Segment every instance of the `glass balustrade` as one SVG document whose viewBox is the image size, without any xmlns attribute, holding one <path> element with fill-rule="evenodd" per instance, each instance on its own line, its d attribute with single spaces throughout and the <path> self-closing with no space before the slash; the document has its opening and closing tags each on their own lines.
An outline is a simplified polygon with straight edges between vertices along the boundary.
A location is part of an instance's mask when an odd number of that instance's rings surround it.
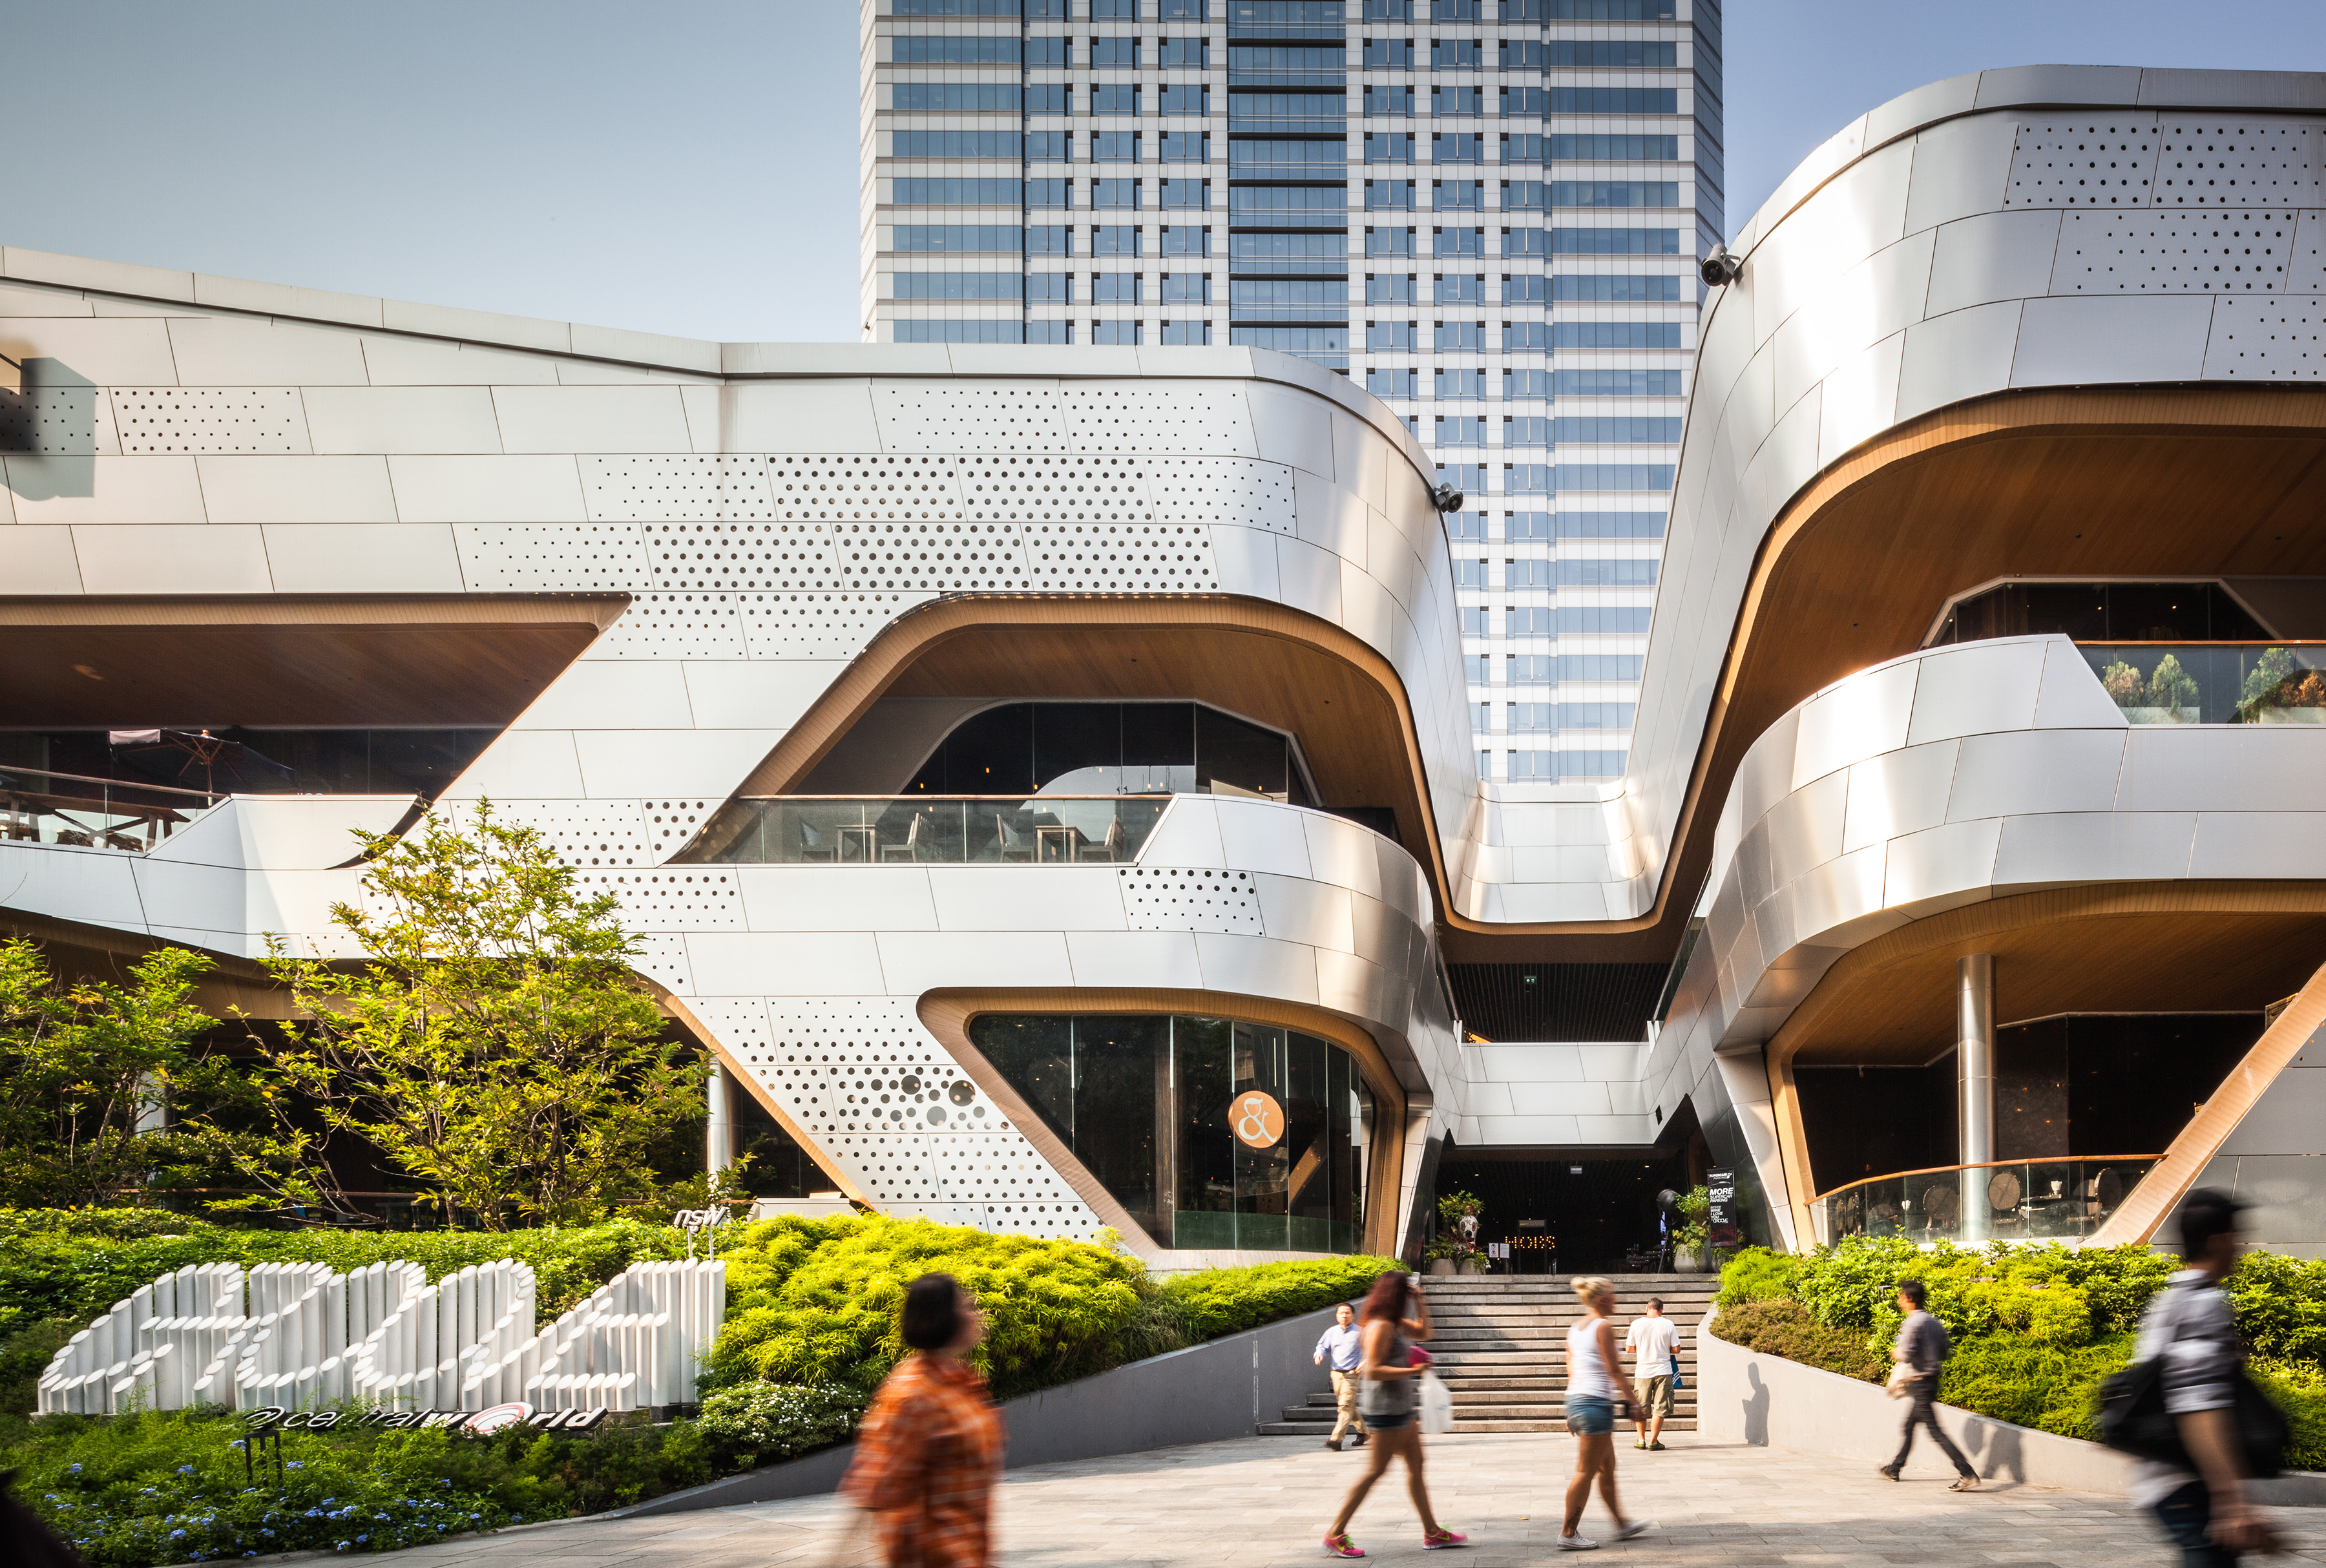
<svg viewBox="0 0 2326 1568">
<path fill-rule="evenodd" d="M 228 797 L 223 794 L 7 765 L 0 766 L 0 841 L 41 843 L 144 854 Z"/>
<path fill-rule="evenodd" d="M 2110 697 L 2132 724 L 2326 724 L 2326 644 L 2241 643 L 2079 643 L 2078 647 Z"/>
<path fill-rule="evenodd" d="M 1945 1240 L 1973 1246 L 1989 1240 L 2070 1239 L 2089 1237 L 2162 1157 L 2161 1154 L 2008 1162 L 1934 1168 L 1869 1178 L 1829 1192 L 1813 1202 L 1820 1239 L 1833 1243 L 1852 1236 L 1904 1237 L 1918 1242 Z"/>
<path fill-rule="evenodd" d="M 744 797 L 727 803 L 678 860 L 691 863 L 844 865 L 952 864 L 1120 864 L 1133 861 L 1168 803 L 1169 796 L 912 796 L 890 797 Z"/>
</svg>

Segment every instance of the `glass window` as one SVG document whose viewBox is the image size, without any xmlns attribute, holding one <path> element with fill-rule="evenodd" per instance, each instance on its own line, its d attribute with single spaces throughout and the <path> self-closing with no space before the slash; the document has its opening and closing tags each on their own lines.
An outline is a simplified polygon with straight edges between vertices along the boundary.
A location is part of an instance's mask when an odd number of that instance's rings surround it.
<svg viewBox="0 0 2326 1568">
<path fill-rule="evenodd" d="M 1208 305 L 1211 302 L 1211 275 L 1207 273 L 1167 273 L 1160 276 L 1160 299 L 1166 303 L 1188 302 Z"/>
<path fill-rule="evenodd" d="M 1029 344 L 1071 345 L 1074 341 L 1073 322 L 1064 320 L 1037 320 L 1027 324 L 1025 341 Z"/>
<path fill-rule="evenodd" d="M 1116 179 L 1103 179 L 1093 181 L 1092 207 L 1096 209 L 1138 210 L 1142 207 L 1143 181 L 1136 180 Z"/>
<path fill-rule="evenodd" d="M 1065 131 L 1037 131 L 1025 134 L 1025 156 L 1030 162 L 1072 162 L 1071 133 Z M 899 151 L 898 157 L 908 155 Z"/>
<path fill-rule="evenodd" d="M 1067 273 L 1036 273 L 1026 275 L 1027 300 L 1030 302 L 1069 304 L 1073 302 L 1072 274 Z"/>
<path fill-rule="evenodd" d="M 1263 793 L 1298 804 L 1314 805 L 1293 738 L 1204 704 L 1168 701 L 1109 703 L 1010 703 L 991 708 L 962 721 L 933 750 L 902 793 L 940 795 L 1196 793 L 1213 786 Z"/>
<path fill-rule="evenodd" d="M 1020 64 L 1019 40 L 1000 36 L 946 36 L 911 34 L 893 35 L 891 61 L 898 64 L 1016 65 Z"/>
<path fill-rule="evenodd" d="M 1025 63 L 1029 67 L 1065 68 L 1071 64 L 1071 39 L 1062 36 L 1034 38 L 1027 41 Z"/>
<path fill-rule="evenodd" d="M 1092 161 L 1095 162 L 1138 162 L 1141 157 L 1141 134 L 1137 132 L 1103 131 L 1093 134 Z"/>
<path fill-rule="evenodd" d="M 1211 254 L 1209 226 L 1164 226 L 1159 232 L 1159 254 L 1166 255 L 1187 255 L 1208 257 Z"/>
<path fill-rule="evenodd" d="M 980 272 L 967 273 L 905 272 L 892 274 L 892 297 L 898 299 L 972 300 L 999 300 L 1016 301 L 1020 297 L 1021 279 L 1017 273 Z"/>
<path fill-rule="evenodd" d="M 1560 275 L 1553 279 L 1552 299 L 1561 302 L 1677 302 L 1680 297 L 1678 274 L 1645 275 L 1591 274 L 1587 275 Z"/>
<path fill-rule="evenodd" d="M 1158 65 L 1164 69 L 1208 69 L 1208 39 L 1201 37 L 1167 37 L 1158 40 Z"/>
<path fill-rule="evenodd" d="M 1376 1123 L 1374 1097 L 1354 1056 L 1335 1042 L 1275 1026 L 1186 1016 L 1049 1016 L 996 1014 L 974 1018 L 968 1032 L 975 1047 L 1151 1238 L 1172 1248 L 1354 1253 L 1363 1245 L 1367 1180 Z"/>
<path fill-rule="evenodd" d="M 1416 369 L 1410 368 L 1372 368 L 1366 371 L 1366 388 L 1373 395 L 1384 397 L 1414 398 L 1418 395 Z"/>
<path fill-rule="evenodd" d="M 1366 116 L 1380 116 L 1410 117 L 1413 113 L 1414 94 L 1411 85 L 1399 86 L 1369 86 L 1363 88 L 1363 111 Z"/>
<path fill-rule="evenodd" d="M 1167 346 L 1208 346 L 1211 342 L 1211 324 L 1207 321 L 1166 321 L 1160 324 L 1160 342 Z"/>
<path fill-rule="evenodd" d="M 1093 226 L 1091 231 L 1091 255 L 1107 255 L 1137 256 L 1141 255 L 1140 229 L 1136 226 L 1115 225 L 1112 226 Z"/>
<path fill-rule="evenodd" d="M 1097 273 L 1092 274 L 1092 302 L 1096 303 L 1117 304 L 1138 304 L 1142 302 L 1140 274 L 1133 273 Z"/>
<path fill-rule="evenodd" d="M 1137 70 L 1140 64 L 1140 41 L 1134 37 L 1095 37 L 1091 40 L 1090 63 L 1094 67 L 1116 67 Z"/>
<path fill-rule="evenodd" d="M 1140 112 L 1140 88 L 1134 84 L 1100 84 L 1092 88 L 1093 105 L 1091 112 L 1095 116 L 1117 115 L 1136 116 Z"/>
<path fill-rule="evenodd" d="M 1411 39 L 1366 39 L 1363 41 L 1363 68 L 1366 70 L 1411 70 L 1413 66 L 1413 47 Z"/>
<path fill-rule="evenodd" d="M 1159 159 L 1164 162 L 1205 162 L 1209 161 L 1209 133 L 1166 132 L 1159 138 Z"/>
</svg>

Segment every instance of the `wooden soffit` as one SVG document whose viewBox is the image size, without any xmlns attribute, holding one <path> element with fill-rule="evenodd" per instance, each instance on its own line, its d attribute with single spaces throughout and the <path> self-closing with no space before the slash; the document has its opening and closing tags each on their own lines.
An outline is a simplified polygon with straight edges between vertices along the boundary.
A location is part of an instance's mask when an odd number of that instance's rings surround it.
<svg viewBox="0 0 2326 1568">
<path fill-rule="evenodd" d="M 531 594 L 0 598 L 0 664 L 10 675 L 0 693 L 0 727 L 249 727 L 499 726 L 513 719 L 619 615 L 625 595 Z"/>
<path fill-rule="evenodd" d="M 1791 708 L 1844 676 L 1916 649 L 1948 597 L 2008 575 L 2099 578 L 2326 575 L 2326 390 L 2226 385 L 2158 389 L 2070 389 L 2001 394 L 1931 413 L 1872 441 L 1820 474 L 1787 504 L 1763 542 L 1731 635 L 1653 909 L 1634 922 L 1498 928 L 1567 938 L 1541 954 L 1603 961 L 1667 960 L 1674 949 L 1708 865 L 1715 824 L 1744 751 Z M 1448 942 L 1449 957 L 1470 956 L 1459 935 Z"/>
</svg>

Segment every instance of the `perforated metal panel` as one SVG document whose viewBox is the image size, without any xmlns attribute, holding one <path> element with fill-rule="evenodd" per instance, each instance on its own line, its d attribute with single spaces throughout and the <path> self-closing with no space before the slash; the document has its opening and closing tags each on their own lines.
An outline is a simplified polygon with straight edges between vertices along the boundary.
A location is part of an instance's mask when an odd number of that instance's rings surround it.
<svg viewBox="0 0 2326 1568">
<path fill-rule="evenodd" d="M 516 590 L 627 590 L 654 586 L 647 551 L 637 524 L 455 524 L 454 533 L 465 581 L 471 591 Z"/>
<path fill-rule="evenodd" d="M 1158 521 L 1224 524 L 1295 534 L 1295 484 L 1291 470 L 1283 465 L 1232 458 L 1203 457 L 1162 457 L 1147 459 L 1149 484 Z"/>
<path fill-rule="evenodd" d="M 75 386 L 46 387 L 37 385 L 0 399 L 0 452 L 53 455 L 113 454 L 120 450 L 110 398 L 99 388 Z"/>
<path fill-rule="evenodd" d="M 738 877 L 733 870 L 712 866 L 656 870 L 624 871 L 582 870 L 575 877 L 576 889 L 588 896 L 609 892 L 619 900 L 626 927 L 666 931 L 715 931 L 744 929 L 745 918 Z"/>
<path fill-rule="evenodd" d="M 1057 453 L 1068 450 L 1060 416 L 1058 390 L 1054 384 L 992 382 L 963 387 L 933 383 L 875 383 L 872 394 L 884 444 L 898 451 Z"/>
<path fill-rule="evenodd" d="M 1146 481 L 1147 459 L 1115 456 L 999 456 L 972 460 L 964 466 L 963 481 L 969 516 L 973 520 L 998 520 L 1028 523 L 1152 521 L 1153 506 Z"/>
<path fill-rule="evenodd" d="M 861 652 L 883 627 L 915 607 L 935 599 L 935 592 L 859 592 L 747 596 L 742 604 L 744 631 L 751 658 L 849 658 Z"/>
<path fill-rule="evenodd" d="M 657 862 L 678 851 L 695 835 L 717 803 L 700 800 L 649 800 L 639 803 L 647 845 Z"/>
<path fill-rule="evenodd" d="M 1256 456 L 1257 449 L 1242 386 L 1229 383 L 1191 382 L 1158 385 L 1068 382 L 1060 388 L 1060 411 L 1070 450 L 1084 453 L 1148 453 L 1162 451 Z"/>
<path fill-rule="evenodd" d="M 1131 929 L 1148 931 L 1193 931 L 1264 934 L 1257 888 L 1251 872 L 1204 868 L 1138 866 L 1121 868 L 1118 874 L 1126 919 Z"/>
<path fill-rule="evenodd" d="M 775 510 L 768 482 L 769 459 L 761 455 L 646 455 L 584 456 L 580 459 L 587 515 L 595 521 L 769 520 Z"/>
<path fill-rule="evenodd" d="M 563 864 L 579 868 L 646 867 L 659 858 L 649 849 L 640 803 L 633 801 L 559 799 L 555 800 L 495 800 L 495 817 L 537 829 L 546 848 Z M 454 821 L 464 821 L 470 808 L 456 803 L 443 808 Z"/>
<path fill-rule="evenodd" d="M 312 451 L 298 392 L 288 388 L 114 388 L 110 395 L 124 454 L 303 454 Z"/>
<path fill-rule="evenodd" d="M 2223 300 L 2216 306 L 2203 373 L 2207 378 L 2309 382 L 2326 378 L 2326 302 L 2310 295 L 2252 300 Z"/>
<path fill-rule="evenodd" d="M 1028 572 L 1025 546 L 1017 525 L 990 522 L 910 523 L 851 522 L 833 524 L 832 546 L 836 587 L 844 589 L 1016 590 L 1034 585 Z"/>
<path fill-rule="evenodd" d="M 2288 209 L 2267 211 L 2070 213 L 2063 218 L 2051 288 L 2052 293 L 2267 292 L 2283 289 L 2293 249 L 2298 215 Z"/>
<path fill-rule="evenodd" d="M 2326 293 L 2326 212 L 2305 210 L 2299 217 L 2284 292 L 2290 295 Z"/>
<path fill-rule="evenodd" d="M 2028 117 L 2020 125 L 2005 207 L 2064 208 L 2078 207 L 2147 207 L 2152 199 L 2159 139 L 2155 114 L 2097 110 L 2086 115 Z"/>
<path fill-rule="evenodd" d="M 2315 204 L 2320 189 L 2318 123 L 2277 116 L 2204 116 L 2167 114 L 2162 121 L 2154 204 L 2159 208 L 2209 207 L 2221 208 L 2296 207 Z"/>
<path fill-rule="evenodd" d="M 747 656 L 741 595 L 724 593 L 647 593 L 636 595 L 620 617 L 591 648 L 592 657 L 625 659 L 740 659 Z"/>
<path fill-rule="evenodd" d="M 684 993 L 690 989 L 692 968 L 687 960 L 684 937 L 675 932 L 637 936 L 633 966 L 674 992 Z"/>
<path fill-rule="evenodd" d="M 1040 524 L 1028 527 L 1027 551 L 1031 581 L 1037 589 L 1098 591 L 1202 592 L 1216 587 L 1218 580 L 1209 529 L 1187 524 Z"/>
</svg>

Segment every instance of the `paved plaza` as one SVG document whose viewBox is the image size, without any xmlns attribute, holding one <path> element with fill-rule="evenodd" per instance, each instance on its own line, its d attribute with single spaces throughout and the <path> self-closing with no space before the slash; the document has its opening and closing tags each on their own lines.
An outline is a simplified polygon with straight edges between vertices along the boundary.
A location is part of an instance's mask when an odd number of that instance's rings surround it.
<svg viewBox="0 0 2326 1568">
<path fill-rule="evenodd" d="M 1660 1456 L 1619 1449 L 1625 1505 L 1660 1527 L 1628 1545 L 1603 1547 L 1591 1562 L 1724 1565 L 2052 1564 L 2054 1568 L 2129 1568 L 2175 1562 L 2144 1517 L 2123 1498 L 1997 1482 L 1973 1495 L 1948 1492 L 1945 1469 L 1917 1463 L 1900 1485 L 1878 1478 L 1875 1454 L 1860 1462 L 1681 1437 Z M 1009 1568 L 1058 1568 L 1076 1564 L 1235 1564 L 1251 1568 L 1322 1561 L 1318 1539 L 1363 1456 L 1328 1452 L 1307 1439 L 1253 1438 L 1011 1471 L 996 1506 L 998 1562 Z M 398 1554 L 396 1568 L 814 1568 L 875 1562 L 861 1517 L 830 1496 L 693 1513 L 531 1527 Z M 1560 1500 L 1574 1451 L 1564 1436 L 1519 1433 L 1429 1439 L 1431 1490 L 1443 1522 L 1471 1536 L 1473 1551 L 1433 1563 L 1531 1564 L 1555 1560 Z M 1361 1509 L 1351 1533 L 1373 1560 L 1418 1560 L 1420 1534 L 1396 1469 Z M 2326 1563 L 2326 1509 L 2277 1509 L 2296 1562 Z M 1595 1500 L 1584 1532 L 1599 1533 L 1605 1521 Z"/>
</svg>

